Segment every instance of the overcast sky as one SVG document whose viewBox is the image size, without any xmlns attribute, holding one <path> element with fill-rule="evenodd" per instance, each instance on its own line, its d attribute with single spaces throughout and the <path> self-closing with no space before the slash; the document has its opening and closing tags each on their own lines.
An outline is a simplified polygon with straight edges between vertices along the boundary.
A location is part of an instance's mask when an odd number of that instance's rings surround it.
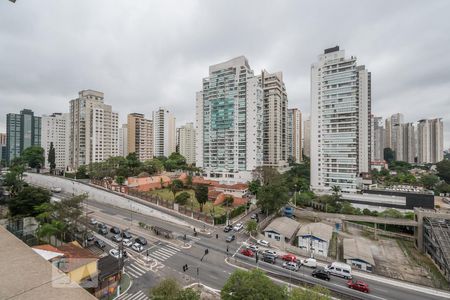
<svg viewBox="0 0 450 300">
<path fill-rule="evenodd" d="M 244 54 L 254 70 L 282 71 L 287 89 L 290 107 L 298 107 L 308 116 L 310 108 L 310 67 L 324 48 L 339 45 L 349 55 L 353 55 L 372 72 L 372 110 L 375 115 L 384 117 L 402 111 L 406 121 L 412 122 L 424 118 L 442 117 L 444 121 L 446 149 L 450 146 L 450 1 L 330 1 L 261 1 L 227 0 L 179 1 L 47 0 L 19 0 L 14 4 L 6 0 L 0 0 L 0 131 L 4 133 L 6 113 L 17 112 L 23 108 L 30 108 L 38 115 L 69 111 L 69 100 L 77 97 L 78 91 L 85 89 L 95 89 L 105 93 L 105 101 L 118 111 L 123 123 L 130 112 L 140 112 L 150 117 L 153 110 L 162 105 L 175 113 L 178 125 L 188 121 L 195 121 L 195 92 L 201 89 L 202 78 L 208 76 L 208 66 Z"/>
</svg>

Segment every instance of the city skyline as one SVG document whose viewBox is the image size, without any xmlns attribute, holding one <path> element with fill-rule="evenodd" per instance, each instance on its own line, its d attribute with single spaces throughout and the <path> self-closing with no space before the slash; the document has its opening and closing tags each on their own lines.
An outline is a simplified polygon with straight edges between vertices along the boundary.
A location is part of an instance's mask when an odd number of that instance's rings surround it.
<svg viewBox="0 0 450 300">
<path fill-rule="evenodd" d="M 106 7 L 106 3 L 90 3 L 81 1 L 63 4 L 49 1 L 46 5 L 31 1 L 25 5 L 19 1 L 11 8 L 5 1 L 0 4 L 0 33 L 4 45 L 0 59 L 3 66 L 0 97 L 3 109 L 0 115 L 0 132 L 6 132 L 6 114 L 27 107 L 39 115 L 48 115 L 55 112 L 68 113 L 67 101 L 75 97 L 77 91 L 88 88 L 104 92 L 106 101 L 120 112 L 120 124 L 124 124 L 128 113 L 139 112 L 149 116 L 157 107 L 164 106 L 177 117 L 177 126 L 195 120 L 195 92 L 199 90 L 198 78 L 207 77 L 207 67 L 219 61 L 225 61 L 245 54 L 256 73 L 264 69 L 283 72 L 283 78 L 289 98 L 289 107 L 298 107 L 307 120 L 310 110 L 309 72 L 311 64 L 321 50 L 338 45 L 357 56 L 373 73 L 373 114 L 385 118 L 398 112 L 405 114 L 405 122 L 416 122 L 421 119 L 443 118 L 444 124 L 444 144 L 446 150 L 450 147 L 449 79 L 446 71 L 448 46 L 446 33 L 450 29 L 444 18 L 434 17 L 445 11 L 449 4 L 445 2 L 422 3 L 409 1 L 405 10 L 405 2 L 389 3 L 389 10 L 385 10 L 387 2 L 364 4 L 348 2 L 357 13 L 339 21 L 336 29 L 326 30 L 326 24 L 336 24 L 337 18 L 331 11 L 341 3 L 329 3 L 324 24 L 313 28 L 307 26 L 318 13 L 323 13 L 320 5 L 290 4 L 275 7 L 262 3 L 255 14 L 248 14 L 253 6 L 250 2 L 239 4 L 237 13 L 231 11 L 233 5 L 222 3 L 203 3 L 191 2 L 175 5 L 169 2 L 151 6 L 141 3 L 126 4 Z M 280 27 L 274 29 L 268 24 L 260 22 L 261 17 L 269 12 L 272 17 L 280 17 Z M 136 22 L 123 27 L 115 25 L 115 16 L 122 14 L 131 16 Z M 238 31 L 229 27 L 228 15 L 237 23 L 245 17 L 248 26 Z M 86 24 L 80 27 L 74 11 L 83 11 L 86 17 Z M 85 49 L 84 45 L 95 40 L 102 45 L 101 49 Z M 51 27 L 49 15 L 65 20 L 57 27 Z M 223 43 L 210 43 L 206 48 L 202 42 L 206 39 L 217 40 L 225 39 Z M 264 38 L 270 33 L 275 33 L 273 43 L 267 43 Z M 427 59 L 417 73 L 416 61 Z M 134 33 L 138 27 L 142 35 L 149 38 L 143 40 Z M 161 17 L 170 12 L 174 17 L 169 21 Z M 354 24 L 359 22 L 368 30 L 359 30 Z M 20 81 L 15 80 L 18 71 L 23 75 Z M 88 34 L 94 27 L 97 31 L 95 35 Z M 383 20 L 374 17 L 383 12 Z M 361 12 L 371 10 L 371 17 Z M 406 107 L 414 107 L 414 111 L 407 111 Z M 165 35 L 165 26 L 171 34 Z M 237 43 L 224 43 L 230 39 Z M 214 23 L 211 29 L 205 25 Z M 46 44 L 46 51 L 40 48 Z M 96 18 L 88 18 L 95 13 Z M 30 50 L 33 55 L 26 55 Z"/>
</svg>

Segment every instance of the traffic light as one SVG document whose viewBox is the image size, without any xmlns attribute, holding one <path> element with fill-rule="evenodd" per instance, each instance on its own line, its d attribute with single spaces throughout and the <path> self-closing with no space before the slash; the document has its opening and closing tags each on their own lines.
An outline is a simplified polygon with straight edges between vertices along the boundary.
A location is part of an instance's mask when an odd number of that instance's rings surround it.
<svg viewBox="0 0 450 300">
<path fill-rule="evenodd" d="M 257 264 L 259 259 L 258 256 L 258 252 L 255 252 L 255 258 Z"/>
<path fill-rule="evenodd" d="M 183 265 L 182 269 L 183 267 L 183 272 L 186 272 L 188 269 L 188 265 L 187 264 Z"/>
</svg>

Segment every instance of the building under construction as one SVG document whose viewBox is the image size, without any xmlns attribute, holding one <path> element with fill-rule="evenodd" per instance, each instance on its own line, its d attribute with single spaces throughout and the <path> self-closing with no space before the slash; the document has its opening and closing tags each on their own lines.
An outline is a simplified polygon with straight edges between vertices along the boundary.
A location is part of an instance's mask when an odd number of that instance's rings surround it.
<svg viewBox="0 0 450 300">
<path fill-rule="evenodd" d="M 423 234 L 423 243 L 425 252 L 431 257 L 442 273 L 446 277 L 447 281 L 450 281 L 450 219 L 442 219 L 425 217 L 423 220 L 424 231 Z"/>
</svg>

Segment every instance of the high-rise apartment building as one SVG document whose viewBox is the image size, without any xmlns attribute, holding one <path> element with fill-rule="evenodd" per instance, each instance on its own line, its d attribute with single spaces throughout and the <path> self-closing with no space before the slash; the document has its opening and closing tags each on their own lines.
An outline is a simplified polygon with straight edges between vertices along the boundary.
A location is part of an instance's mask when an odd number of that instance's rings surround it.
<svg viewBox="0 0 450 300">
<path fill-rule="evenodd" d="M 372 160 L 377 161 L 383 160 L 384 158 L 384 150 L 386 141 L 385 140 L 385 130 L 382 117 L 374 117 L 373 120 L 373 156 Z"/>
<path fill-rule="evenodd" d="M 6 142 L 7 138 L 6 133 L 0 133 L 0 164 L 3 161 L 7 162 L 6 161 Z"/>
<path fill-rule="evenodd" d="M 153 158 L 153 121 L 145 118 L 143 114 L 137 113 L 133 113 L 128 115 L 127 120 L 127 153 L 135 153 L 140 161 L 149 160 Z"/>
<path fill-rule="evenodd" d="M 310 147 L 311 125 L 310 119 L 308 117 L 308 119 L 304 121 L 304 129 L 303 131 L 304 135 L 303 142 L 303 154 L 307 157 L 309 158 L 310 156 Z"/>
<path fill-rule="evenodd" d="M 179 153 L 185 157 L 187 164 L 191 164 L 195 163 L 195 130 L 194 123 L 190 122 L 178 128 L 178 149 Z"/>
<path fill-rule="evenodd" d="M 416 137 L 415 128 L 413 123 L 403 123 L 405 124 L 401 124 L 402 131 L 403 145 L 402 144 L 403 153 L 402 158 L 403 156 L 403 161 L 410 163 L 415 163 L 416 161 Z"/>
<path fill-rule="evenodd" d="M 155 157 L 166 156 L 167 158 L 171 154 L 176 151 L 176 133 L 175 118 L 172 113 L 167 110 L 163 108 L 159 108 L 159 109 L 153 112 L 153 130 L 154 140 L 153 144 Z"/>
<path fill-rule="evenodd" d="M 79 97 L 70 101 L 71 136 L 70 147 L 70 161 L 72 168 L 76 169 L 80 166 L 96 162 L 101 162 L 113 156 L 118 156 L 119 152 L 118 145 L 118 114 L 112 111 L 112 106 L 104 103 L 104 93 L 91 90 L 84 90 L 79 92 Z"/>
<path fill-rule="evenodd" d="M 282 167 L 287 165 L 288 153 L 287 124 L 287 112 L 288 102 L 286 90 L 283 80 L 282 72 L 270 73 L 264 70 L 258 77 L 260 86 L 263 90 L 263 164 L 267 166 L 278 167 Z"/>
<path fill-rule="evenodd" d="M 358 66 L 356 56 L 345 57 L 345 52 L 337 47 L 326 49 L 323 54 L 319 55 L 319 61 L 313 64 L 311 68 L 311 166 L 311 186 L 313 190 L 327 192 L 334 186 L 339 186 L 343 192 L 355 192 L 357 188 L 357 179 L 360 173 L 369 171 L 371 148 L 371 128 L 370 124 L 371 108 L 371 75 L 364 66 Z"/>
<path fill-rule="evenodd" d="M 302 162 L 302 115 L 300 110 L 296 108 L 288 109 L 287 118 L 287 144 L 288 158 L 290 157 L 297 163 Z"/>
<path fill-rule="evenodd" d="M 418 163 L 435 163 L 440 162 L 443 158 L 443 123 L 441 118 L 437 118 L 435 119 L 428 119 L 420 120 L 417 127 L 418 149 Z"/>
<path fill-rule="evenodd" d="M 55 165 L 57 170 L 65 170 L 70 164 L 70 113 L 55 113 L 48 116 L 42 116 L 41 124 L 42 128 L 41 133 L 41 146 L 45 152 L 45 167 L 50 169 L 50 165 L 48 159 L 49 150 L 52 143 L 55 150 Z"/>
<path fill-rule="evenodd" d="M 399 113 L 396 113 L 390 117 L 389 127 L 390 133 L 390 141 L 389 143 L 391 147 L 390 147 L 395 153 L 395 159 L 399 161 L 403 161 L 403 136 L 402 125 L 404 122 L 404 118 L 403 114 Z M 388 130 L 388 128 L 385 129 Z"/>
<path fill-rule="evenodd" d="M 209 67 L 209 76 L 203 79 L 202 91 L 198 92 L 196 96 L 196 165 L 203 169 L 205 177 L 214 178 L 226 182 L 244 182 L 252 179 L 252 171 L 263 163 L 263 90 L 260 85 L 258 76 L 254 76 L 254 72 L 250 67 L 248 61 L 243 55 Z"/>
<path fill-rule="evenodd" d="M 41 117 L 34 116 L 34 111 L 27 109 L 23 109 L 19 114 L 11 113 L 7 114 L 6 129 L 7 129 L 6 146 L 6 162 L 9 162 L 13 159 L 20 156 L 25 149 L 31 146 L 41 146 Z"/>
<path fill-rule="evenodd" d="M 119 135 L 118 133 L 119 139 L 119 156 L 124 157 L 126 157 L 128 154 L 128 128 L 127 124 L 122 124 L 122 127 L 119 128 Z"/>
</svg>

